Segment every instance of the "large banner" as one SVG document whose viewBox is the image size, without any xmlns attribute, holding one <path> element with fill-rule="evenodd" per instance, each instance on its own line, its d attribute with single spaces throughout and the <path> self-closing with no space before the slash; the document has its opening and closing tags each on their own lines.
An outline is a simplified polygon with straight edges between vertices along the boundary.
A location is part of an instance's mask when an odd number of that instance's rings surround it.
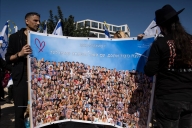
<svg viewBox="0 0 192 128">
<path fill-rule="evenodd" d="M 33 50 L 33 54 L 31 55 L 29 73 L 31 80 L 30 79 L 31 97 L 30 108 L 32 113 L 31 117 L 32 121 L 32 127 L 40 127 L 56 123 L 61 123 L 70 121 L 77 122 L 107 125 L 115 127 L 129 127 L 133 126 L 138 127 L 146 127 L 150 100 L 150 93 L 152 85 L 152 80 L 143 73 L 143 68 L 147 59 L 149 48 L 154 39 L 155 38 L 147 38 L 140 41 L 133 38 L 125 39 L 108 39 L 86 38 L 63 37 L 30 32 L 28 40 Z"/>
</svg>

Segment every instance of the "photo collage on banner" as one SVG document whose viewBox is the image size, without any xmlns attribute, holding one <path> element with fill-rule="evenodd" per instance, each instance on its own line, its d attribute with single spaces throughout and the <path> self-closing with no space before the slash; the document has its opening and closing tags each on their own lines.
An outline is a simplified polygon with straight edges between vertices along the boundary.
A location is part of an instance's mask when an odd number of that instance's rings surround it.
<svg viewBox="0 0 192 128">
<path fill-rule="evenodd" d="M 152 84 L 152 78 L 147 77 L 143 72 L 143 68 L 147 59 L 147 56 L 149 52 L 149 48 L 154 39 L 155 38 L 147 38 L 140 41 L 132 39 L 134 38 L 126 39 L 96 39 L 65 37 L 46 35 L 38 33 L 30 32 L 29 41 L 34 53 L 31 56 L 30 61 L 31 93 L 31 109 L 32 115 L 31 117 L 33 124 L 30 124 L 34 127 L 39 127 L 49 125 L 52 123 L 61 123 L 70 120 L 70 121 L 86 123 L 94 123 L 105 125 L 110 125 L 116 127 L 121 127 L 136 126 L 137 128 L 146 127 L 148 115 Z"/>
</svg>

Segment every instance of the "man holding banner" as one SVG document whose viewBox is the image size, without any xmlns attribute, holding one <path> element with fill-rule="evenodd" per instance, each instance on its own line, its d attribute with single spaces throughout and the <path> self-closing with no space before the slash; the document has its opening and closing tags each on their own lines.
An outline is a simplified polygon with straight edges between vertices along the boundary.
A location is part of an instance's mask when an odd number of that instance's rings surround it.
<svg viewBox="0 0 192 128">
<path fill-rule="evenodd" d="M 27 73 L 27 60 L 26 56 L 32 53 L 32 49 L 31 48 L 27 43 L 27 36 L 28 30 L 37 32 L 36 31 L 38 30 L 40 22 L 40 16 L 38 13 L 34 12 L 29 12 L 31 13 L 27 13 L 25 17 L 26 28 L 22 28 L 21 30 L 11 35 L 9 39 L 9 44 L 7 50 L 7 54 L 6 52 L 5 58 L 8 63 L 12 64 L 12 69 L 13 89 L 13 96 L 15 108 L 15 128 L 25 128 L 24 119 L 24 114 L 27 107 L 28 101 L 28 92 Z"/>
<path fill-rule="evenodd" d="M 153 42 L 147 62 L 144 70 L 145 70 L 146 75 L 151 76 L 156 75 L 155 106 L 155 112 L 157 124 L 158 128 L 192 128 L 192 58 L 192 36 L 185 31 L 181 24 L 179 20 L 178 14 L 181 13 L 184 9 L 177 12 L 173 7 L 169 5 L 165 5 L 164 7 L 160 9 L 155 12 L 156 18 L 156 26 L 152 27 L 153 28 L 159 26 L 164 37 L 158 37 L 156 41 Z"/>
</svg>

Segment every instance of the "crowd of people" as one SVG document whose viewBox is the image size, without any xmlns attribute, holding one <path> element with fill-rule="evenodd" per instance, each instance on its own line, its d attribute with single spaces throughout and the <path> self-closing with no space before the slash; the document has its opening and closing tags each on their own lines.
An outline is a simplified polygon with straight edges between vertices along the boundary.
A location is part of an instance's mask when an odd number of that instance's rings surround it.
<svg viewBox="0 0 192 128">
<path fill-rule="evenodd" d="M 95 122 L 108 123 L 124 127 L 146 128 L 147 122 L 152 84 L 152 80 L 150 76 L 157 75 L 155 94 L 155 112 L 157 128 L 168 127 L 176 128 L 192 127 L 192 122 L 191 117 L 192 107 L 192 90 L 191 86 L 192 82 L 192 74 L 191 70 L 192 64 L 191 44 L 192 36 L 185 30 L 181 24 L 178 16 L 184 9 L 177 11 L 170 5 L 166 5 L 155 11 L 155 15 L 156 25 L 150 28 L 159 27 L 161 32 L 156 38 L 152 45 L 148 59 L 144 69 L 145 74 L 132 70 L 119 71 L 115 69 L 109 69 L 99 66 L 92 66 L 79 62 L 54 62 L 39 60 L 32 58 L 31 69 L 31 83 L 32 113 L 34 126 L 38 126 L 55 121 L 69 119 Z M 28 101 L 28 91 L 27 69 L 28 69 L 26 56 L 32 53 L 31 47 L 27 43 L 28 30 L 37 32 L 40 24 L 40 15 L 35 12 L 30 12 L 25 15 L 25 21 L 26 27 L 9 36 L 9 43 L 5 57 L 7 65 L 11 65 L 9 69 L 0 59 L 0 68 L 4 68 L 11 71 L 11 76 L 13 80 L 13 97 L 15 109 L 15 128 L 21 128 L 25 127 L 24 119 L 24 115 Z M 114 35 L 114 38 L 126 38 L 129 36 L 121 31 L 117 31 Z M 4 99 L 3 89 L 0 83 L 0 101 Z M 145 35 L 139 34 L 138 40 L 142 39 Z M 157 35 L 153 33 L 151 35 Z"/>
<path fill-rule="evenodd" d="M 142 106 L 142 103 L 131 103 L 133 98 L 140 94 L 139 101 L 142 99 L 142 94 L 144 97 L 144 93 L 138 93 L 134 94 L 133 92 L 137 92 L 137 88 L 144 88 L 143 84 L 135 81 L 145 78 L 143 74 L 131 73 L 128 71 L 123 71 L 111 70 L 99 66 L 95 67 L 91 67 L 82 63 L 74 62 L 62 62 L 58 63 L 45 61 L 38 62 L 36 65 L 37 59 L 32 65 L 32 92 L 33 108 L 32 106 L 34 121 L 34 126 L 57 120 L 68 119 L 74 119 L 91 121 L 115 124 L 120 126 L 137 124 L 138 120 L 143 114 L 141 114 L 139 109 L 135 109 L 136 105 Z M 28 102 L 27 62 L 26 56 L 32 53 L 32 49 L 27 43 L 28 30 L 33 31 L 37 31 L 40 23 L 40 15 L 35 12 L 30 12 L 25 15 L 26 28 L 23 28 L 9 37 L 9 43 L 5 57 L 6 63 L 12 67 L 11 76 L 13 80 L 13 84 L 14 88 L 12 88 L 15 112 L 15 127 L 22 128 L 20 127 L 25 127 L 29 114 L 26 110 Z M 114 38 L 124 38 L 128 37 L 123 31 L 118 31 L 114 34 Z M 143 126 L 145 121 L 140 121 Z M 140 108 L 144 109 L 144 105 Z"/>
<path fill-rule="evenodd" d="M 77 62 L 57 62 L 51 61 L 38 60 L 34 57 L 31 62 L 31 77 L 32 79 L 31 84 L 32 110 L 33 120 L 34 126 L 38 126 L 42 124 L 49 123 L 55 121 L 67 119 L 81 120 L 94 122 L 109 123 L 116 125 L 126 127 L 124 126 L 146 127 L 147 120 L 150 100 L 150 93 L 152 85 L 150 78 L 146 76 L 142 73 L 139 73 L 134 70 L 131 71 L 127 70 L 123 71 L 119 71 L 115 69 L 108 69 L 104 67 L 98 66 L 93 66 L 87 65 L 83 63 Z"/>
</svg>

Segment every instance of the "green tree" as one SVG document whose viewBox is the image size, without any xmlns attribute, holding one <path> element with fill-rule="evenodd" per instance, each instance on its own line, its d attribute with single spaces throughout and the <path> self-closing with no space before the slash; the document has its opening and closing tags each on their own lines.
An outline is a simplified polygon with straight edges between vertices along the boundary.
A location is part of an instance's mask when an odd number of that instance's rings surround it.
<svg viewBox="0 0 192 128">
<path fill-rule="evenodd" d="M 65 29 L 64 30 L 64 34 L 68 36 L 74 36 L 74 32 L 76 28 L 75 29 L 74 18 L 71 14 L 68 18 L 69 19 L 66 19 Z"/>
<path fill-rule="evenodd" d="M 54 17 L 58 17 L 57 18 L 56 23 L 57 22 L 58 22 L 60 18 L 61 21 L 63 33 L 63 35 L 65 35 L 65 31 L 64 33 L 65 27 L 65 20 L 61 9 L 59 5 L 57 8 L 57 11 L 58 15 Z M 56 19 L 56 18 L 55 18 L 55 19 Z"/>
<path fill-rule="evenodd" d="M 52 33 L 56 25 L 56 21 L 55 23 L 54 18 L 52 10 L 50 10 L 49 13 L 50 14 L 49 18 L 47 22 L 47 31 L 48 33 Z"/>
<path fill-rule="evenodd" d="M 85 26 L 81 26 L 77 25 L 77 29 L 74 31 L 73 36 L 76 37 L 89 37 L 90 36 L 90 32 L 89 34 L 90 31 L 90 28 L 86 28 Z"/>
<path fill-rule="evenodd" d="M 50 34 L 51 34 L 56 26 L 56 25 L 60 18 L 61 19 L 63 34 L 64 36 L 81 37 L 88 37 L 89 35 L 90 29 L 85 27 L 85 25 L 78 26 L 75 22 L 74 20 L 74 16 L 70 15 L 68 18 L 64 18 L 63 12 L 62 11 L 60 7 L 58 5 L 57 10 L 57 12 L 58 14 L 54 16 L 52 10 L 49 11 L 49 18 L 47 22 L 47 28 L 48 28 L 47 32 Z M 45 22 L 45 21 L 43 21 L 40 26 L 41 26 L 41 33 Z"/>
</svg>

